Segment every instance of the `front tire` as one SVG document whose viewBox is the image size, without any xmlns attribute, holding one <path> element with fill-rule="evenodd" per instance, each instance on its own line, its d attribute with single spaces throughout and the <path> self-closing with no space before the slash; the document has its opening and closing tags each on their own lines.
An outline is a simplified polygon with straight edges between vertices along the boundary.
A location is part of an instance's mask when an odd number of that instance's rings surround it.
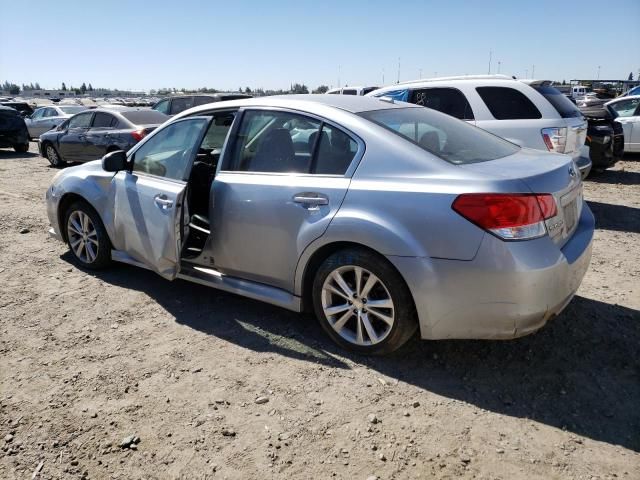
<svg viewBox="0 0 640 480">
<path fill-rule="evenodd" d="M 68 208 L 64 216 L 64 227 L 66 231 L 67 244 L 76 262 L 83 267 L 96 270 L 104 268 L 111 263 L 111 244 L 105 228 L 97 212 L 84 201 L 76 201 Z"/>
<path fill-rule="evenodd" d="M 333 254 L 324 261 L 316 273 L 312 289 L 314 311 L 323 328 L 336 343 L 345 349 L 364 354 L 379 355 L 389 353 L 399 348 L 410 339 L 417 327 L 415 308 L 411 294 L 402 277 L 392 265 L 383 257 L 363 249 L 346 249 Z"/>
<path fill-rule="evenodd" d="M 45 156 L 54 168 L 61 168 L 65 163 L 64 161 L 57 151 L 53 145 L 47 143 L 44 148 L 45 152 Z"/>
</svg>

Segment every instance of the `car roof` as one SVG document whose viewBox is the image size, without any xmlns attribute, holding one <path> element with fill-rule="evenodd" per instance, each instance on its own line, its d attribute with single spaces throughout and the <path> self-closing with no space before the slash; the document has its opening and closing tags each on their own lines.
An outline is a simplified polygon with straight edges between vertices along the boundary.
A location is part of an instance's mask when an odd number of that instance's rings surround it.
<svg viewBox="0 0 640 480">
<path fill-rule="evenodd" d="M 17 115 L 17 111 L 13 108 L 7 106 L 1 105 L 0 106 L 0 111 L 8 111 L 15 112 Z"/>
<path fill-rule="evenodd" d="M 620 102 L 620 101 L 632 99 L 640 99 L 640 95 L 629 95 L 627 96 L 622 97 L 624 96 L 619 97 L 607 102 L 605 105 L 608 105 Z"/>
<path fill-rule="evenodd" d="M 241 107 L 259 106 L 272 107 L 285 107 L 304 110 L 313 110 L 319 106 L 326 106 L 354 113 L 395 108 L 423 108 L 417 105 L 394 101 L 390 99 L 384 99 L 372 97 L 360 96 L 317 94 L 301 94 L 299 95 L 288 95 L 257 97 L 239 100 L 233 100 L 217 103 L 214 107 L 219 108 L 228 106 Z M 187 111 L 188 115 L 212 109 L 211 103 L 192 108 L 178 115 L 182 118 Z"/>
<path fill-rule="evenodd" d="M 470 75 L 460 76 L 440 77 L 407 81 L 381 87 L 367 95 L 370 95 L 376 92 L 385 91 L 389 91 L 411 87 L 425 87 L 434 86 L 438 84 L 465 83 L 475 84 L 484 86 L 500 84 L 513 84 L 513 82 L 529 83 L 539 81 L 529 79 L 525 81 L 504 75 L 498 74 L 494 75 Z"/>
</svg>

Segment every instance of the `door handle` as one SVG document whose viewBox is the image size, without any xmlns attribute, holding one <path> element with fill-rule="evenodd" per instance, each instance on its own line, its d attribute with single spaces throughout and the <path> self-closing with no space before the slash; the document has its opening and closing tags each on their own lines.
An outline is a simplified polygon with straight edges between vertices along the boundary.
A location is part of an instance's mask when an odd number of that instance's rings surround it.
<svg viewBox="0 0 640 480">
<path fill-rule="evenodd" d="M 329 200 L 327 196 L 318 193 L 310 192 L 303 192 L 305 193 L 300 193 L 293 196 L 293 202 L 311 206 L 327 205 L 329 204 Z"/>
<path fill-rule="evenodd" d="M 166 197 L 167 196 L 163 194 L 159 194 L 154 197 L 154 201 L 156 205 L 160 208 L 165 210 L 170 209 L 173 205 L 173 200 L 170 199 Z"/>
</svg>

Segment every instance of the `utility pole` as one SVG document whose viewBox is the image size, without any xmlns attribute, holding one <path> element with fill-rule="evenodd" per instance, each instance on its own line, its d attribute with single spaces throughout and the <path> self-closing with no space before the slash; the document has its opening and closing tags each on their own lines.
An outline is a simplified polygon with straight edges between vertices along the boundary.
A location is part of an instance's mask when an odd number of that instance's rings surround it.
<svg viewBox="0 0 640 480">
<path fill-rule="evenodd" d="M 341 65 L 339 65 L 338 68 L 338 87 L 339 89 L 341 85 L 340 84 L 341 69 Z"/>
<path fill-rule="evenodd" d="M 423 78 L 422 77 L 422 69 L 423 68 L 419 69 L 419 79 Z"/>
<path fill-rule="evenodd" d="M 382 86 L 384 86 L 385 82 L 385 71 L 383 67 L 382 72 Z"/>
<path fill-rule="evenodd" d="M 525 77 L 523 78 L 526 78 L 524 79 L 529 78 L 528 75 L 528 69 L 525 69 Z"/>
<path fill-rule="evenodd" d="M 491 72 L 492 54 L 492 50 L 490 49 L 489 54 L 489 58 L 488 73 L 490 76 Z"/>
<path fill-rule="evenodd" d="M 501 68 L 501 61 L 496 62 L 498 63 L 498 72 L 496 73 L 500 74 Z"/>
<path fill-rule="evenodd" d="M 531 78 L 534 79 L 535 77 L 535 65 L 532 65 L 532 73 Z"/>
<path fill-rule="evenodd" d="M 598 65 L 597 79 L 599 80 L 601 67 L 602 66 Z"/>
<path fill-rule="evenodd" d="M 400 64 L 401 59 L 402 58 L 398 57 L 398 70 L 397 83 L 400 83 L 400 72 L 401 62 Z"/>
</svg>

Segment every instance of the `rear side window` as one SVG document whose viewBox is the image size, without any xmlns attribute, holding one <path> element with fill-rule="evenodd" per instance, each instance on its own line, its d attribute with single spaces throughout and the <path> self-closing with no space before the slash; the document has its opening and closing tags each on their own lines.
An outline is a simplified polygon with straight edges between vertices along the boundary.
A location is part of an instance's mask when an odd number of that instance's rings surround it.
<svg viewBox="0 0 640 480">
<path fill-rule="evenodd" d="M 464 94 L 458 90 L 453 88 L 427 88 L 410 91 L 410 102 L 445 113 L 459 119 L 468 120 L 473 120 L 474 116 L 471 107 Z"/>
<path fill-rule="evenodd" d="M 231 152 L 230 165 L 232 170 L 255 172 L 286 173 L 307 173 L 323 175 L 344 175 L 358 150 L 358 143 L 344 132 L 319 120 L 288 112 L 247 111 L 244 115 Z"/>
<path fill-rule="evenodd" d="M 537 119 L 543 118 L 541 114 L 534 104 L 522 93 L 516 89 L 505 87 L 477 87 L 476 90 L 496 120 Z"/>
<path fill-rule="evenodd" d="M 640 98 L 632 98 L 634 99 L 623 100 L 609 105 L 611 109 L 613 109 L 618 117 L 630 117 L 636 115 L 636 111 L 640 108 Z M 633 128 L 635 129 L 635 125 Z"/>
<path fill-rule="evenodd" d="M 171 105 L 171 114 L 174 115 L 179 113 L 192 107 L 194 103 L 193 97 L 179 97 L 173 99 Z"/>
<path fill-rule="evenodd" d="M 196 98 L 195 96 L 194 106 L 197 106 L 215 102 L 217 101 L 217 99 L 212 97 L 202 96 L 197 96 Z"/>
<path fill-rule="evenodd" d="M 100 112 L 96 112 L 92 124 L 92 128 L 108 128 L 114 126 L 116 123 L 116 119 L 111 115 L 104 113 Z"/>
<path fill-rule="evenodd" d="M 353 89 L 343 89 L 342 94 L 345 95 L 357 95 L 357 90 Z"/>
<path fill-rule="evenodd" d="M 155 110 L 133 110 L 129 111 L 124 111 L 120 114 L 135 125 L 156 124 L 160 124 L 165 122 L 169 117 Z"/>
<path fill-rule="evenodd" d="M 545 98 L 556 110 L 562 118 L 578 118 L 583 116 L 579 109 L 563 94 L 556 88 L 549 86 L 532 86 L 538 93 L 542 94 Z"/>
</svg>

